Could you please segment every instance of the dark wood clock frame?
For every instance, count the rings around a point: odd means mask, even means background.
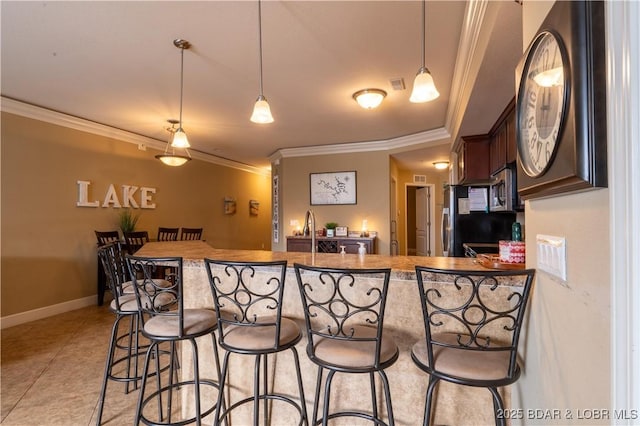
[[[529,199],[593,188],[607,186],[607,139],[606,116],[606,77],[604,15],[604,3],[600,1],[557,1],[549,12],[533,40],[543,31],[550,31],[559,36],[567,49],[569,78],[569,104],[556,151],[546,172],[535,178],[526,174],[521,164],[519,151],[517,172],[518,192],[523,199]],[[524,97],[521,88],[522,71],[525,67],[531,45],[516,68],[516,133],[518,148],[520,144],[519,116]]]

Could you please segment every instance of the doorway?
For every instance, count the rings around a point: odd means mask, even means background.
[[[435,231],[433,227],[434,207],[435,209],[434,196],[434,184],[406,184],[406,227],[405,231],[406,251],[407,255],[412,256],[433,256],[435,248]]]

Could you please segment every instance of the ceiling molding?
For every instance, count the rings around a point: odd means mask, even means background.
[[[465,113],[469,92],[473,88],[476,75],[472,71],[474,68],[476,51],[487,9],[489,2],[488,0],[474,0],[467,3],[466,11],[460,39],[452,84],[448,110],[445,122],[445,126],[453,136],[457,139],[457,135]]]
[[[2,96],[0,100],[0,110],[9,113],[89,133],[137,145],[142,144],[148,148],[164,151],[167,142],[144,136],[88,120],[26,103]],[[271,174],[270,170],[252,166],[193,150],[189,150],[192,158],[219,165],[255,174],[267,176]]]
[[[414,149],[440,145],[450,142],[450,133],[444,128],[441,128],[432,130],[390,139],[366,142],[350,143],[327,145],[281,149],[272,154],[269,158],[272,163],[280,158],[340,154],[379,151],[396,151],[405,148],[409,148]]]

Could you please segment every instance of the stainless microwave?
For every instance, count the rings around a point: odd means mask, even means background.
[[[514,183],[514,179],[513,170],[507,167],[498,172],[492,176],[492,181],[490,185],[489,202],[490,211],[514,211],[516,206],[516,189]]]

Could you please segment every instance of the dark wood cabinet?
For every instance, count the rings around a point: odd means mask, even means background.
[[[376,237],[319,237],[316,239],[317,253],[340,253],[341,246],[345,246],[346,253],[358,253],[359,244],[363,242],[368,254],[377,254]],[[301,237],[289,236],[287,239],[287,252],[311,252],[311,237]]]
[[[490,145],[489,168],[489,174],[491,175],[502,169],[507,165],[516,161],[517,152],[515,136],[515,97],[507,106],[498,119],[492,128],[489,133]]]
[[[477,182],[486,182],[490,176],[489,164],[490,152],[490,140],[489,135],[475,135],[473,136],[466,136],[461,138],[461,142],[456,150],[457,154],[457,165],[459,181],[460,184],[467,184]]]

